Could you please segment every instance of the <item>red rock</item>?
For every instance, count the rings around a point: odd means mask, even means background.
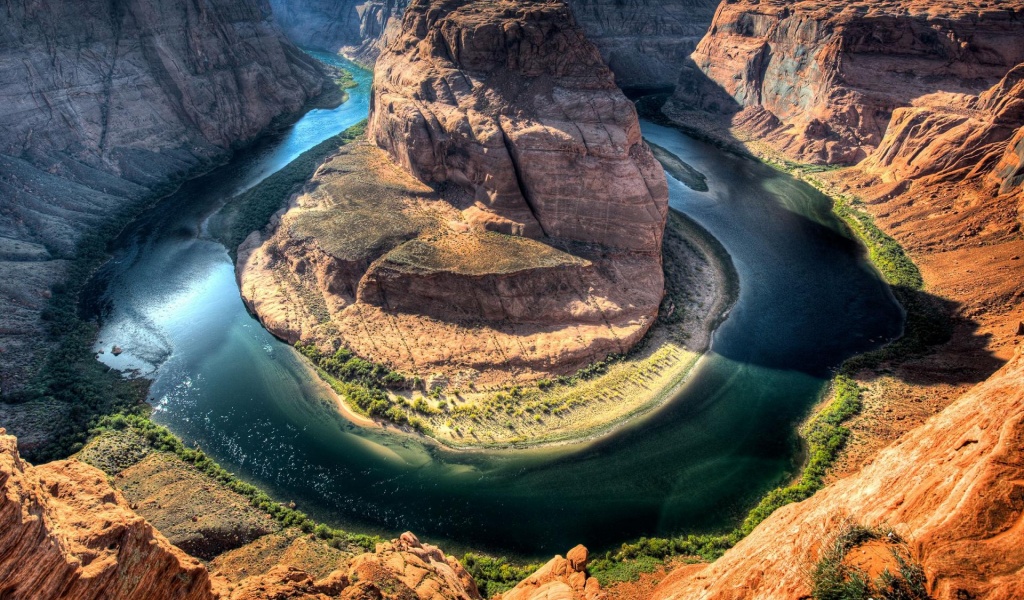
[[[107,598],[147,600],[153,598],[205,600],[214,598],[208,573],[202,564],[172,545],[146,521],[131,510],[121,493],[110,487],[102,471],[74,460],[58,461],[39,466],[31,466],[20,459],[15,439],[0,428],[0,590],[0,596],[41,600],[61,598],[69,600]]]

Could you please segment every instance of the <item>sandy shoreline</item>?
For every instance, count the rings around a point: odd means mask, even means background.
[[[666,262],[666,278],[678,274],[683,281],[667,281],[667,290],[682,286],[691,300],[684,306],[667,303],[670,314],[676,310],[686,314],[679,323],[663,323],[661,317],[636,350],[623,360],[612,364],[604,375],[572,385],[560,385],[545,393],[535,388],[522,393],[520,404],[555,404],[561,408],[558,415],[537,411],[492,423],[477,412],[470,412],[474,405],[487,405],[495,395],[493,391],[458,395],[463,400],[452,400],[454,410],[432,417],[419,416],[428,422],[431,432],[424,434],[361,414],[328,385],[342,416],[359,427],[377,427],[404,433],[447,449],[462,451],[526,449],[583,444],[597,440],[652,416],[670,401],[689,378],[709,346],[714,330],[726,317],[737,296],[736,276],[727,253],[709,233],[683,215],[672,211],[665,237],[672,233],[676,244]],[[670,260],[686,259],[684,265],[672,264]],[[474,418],[459,417],[460,413],[473,414]],[[698,279],[704,282],[703,287],[695,285]]]

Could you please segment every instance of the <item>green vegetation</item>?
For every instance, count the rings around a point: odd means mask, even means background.
[[[876,351],[865,353],[846,362],[843,366],[843,373],[851,374],[862,369],[876,368],[883,363],[901,360],[925,353],[929,347],[948,341],[952,333],[951,321],[943,309],[923,291],[923,279],[918,269],[896,240],[882,231],[875,223],[871,216],[860,208],[862,204],[854,197],[839,195],[834,198],[834,211],[866,245],[871,262],[889,284],[895,297],[906,312],[905,330],[901,338]],[[824,187],[815,179],[808,180],[818,188]]]
[[[309,180],[323,160],[342,146],[361,136],[365,130],[365,120],[341,133],[331,137],[303,153],[290,163],[252,188],[231,199],[222,210],[220,217],[226,221],[221,224],[219,239],[228,249],[233,258],[238,247],[251,232],[262,229],[274,214],[284,206],[290,196]]]
[[[841,424],[861,409],[861,390],[852,379],[839,374],[833,381],[831,399],[827,406],[807,422],[801,432],[806,441],[809,460],[797,482],[771,491],[749,512],[743,522],[732,531],[722,534],[690,534],[673,538],[642,538],[636,542],[623,544],[617,552],[609,553],[591,563],[591,572],[603,583],[622,580],[623,574],[631,574],[633,567],[620,565],[625,561],[638,561],[649,566],[651,560],[659,561],[672,556],[692,556],[711,561],[716,559],[751,532],[754,528],[781,506],[806,499],[823,487],[825,475],[846,443],[850,432]]]
[[[388,395],[388,390],[408,389],[415,382],[381,365],[372,363],[356,356],[346,348],[340,348],[332,356],[325,356],[314,346],[298,342],[294,347],[316,366],[321,377],[331,385],[335,392],[349,400],[359,411],[368,416],[386,419],[398,425],[407,425],[418,431],[425,433],[429,431],[424,422],[417,417],[407,415],[405,401]]]
[[[146,441],[153,450],[173,453],[179,458],[231,490],[247,498],[252,506],[262,511],[286,527],[297,527],[305,533],[311,533],[337,548],[347,545],[353,545],[372,551],[382,539],[377,536],[348,533],[314,521],[301,512],[276,502],[263,491],[228,472],[200,450],[188,448],[167,429],[154,423],[144,416],[129,414],[117,414],[102,417],[90,431],[90,435],[95,436],[111,431],[130,431]]]
[[[904,549],[899,546],[903,542],[895,532],[870,529],[853,523],[844,528],[832,543],[825,550],[811,572],[812,584],[812,597],[816,600],[926,600],[930,598],[926,589],[926,576],[921,566],[912,562]],[[887,568],[873,582],[863,570],[846,564],[844,560],[849,552],[860,545],[877,540],[891,545],[890,549],[897,572],[893,573]]]
[[[490,598],[497,594],[502,593],[512,588],[520,581],[529,576],[543,565],[537,564],[530,564],[519,566],[511,564],[506,558],[496,558],[467,552],[463,557],[461,561],[465,568],[475,580],[483,598]]]

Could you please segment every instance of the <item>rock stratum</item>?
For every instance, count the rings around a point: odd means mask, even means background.
[[[781,508],[718,561],[702,568],[682,568],[656,588],[654,600],[770,599],[807,598],[811,593],[809,571],[830,539],[850,520],[869,526],[890,526],[908,541],[913,558],[921,563],[927,576],[929,592],[937,600],[957,600],[963,598],[1009,599],[1024,597],[1024,461],[1024,353],[1020,352],[991,378],[950,405],[944,411],[885,450],[858,474],[839,481],[807,500]]]
[[[805,162],[853,164],[863,159],[881,143],[897,108],[950,102],[967,110],[966,96],[977,96],[998,82],[1012,68],[1023,61],[1024,5],[1016,1],[995,4],[951,2],[848,2],[837,8],[835,2],[808,0],[798,2],[742,0],[722,3],[708,32],[692,55],[692,64],[683,71],[670,106],[674,110],[698,109],[719,113],[734,113],[733,122],[742,132],[783,152],[788,157]]]
[[[570,372],[612,353],[626,352],[654,322],[664,289],[660,247],[667,215],[667,186],[663,171],[642,140],[635,108],[614,85],[614,78],[563,2],[417,2],[407,8],[400,36],[383,49],[377,64],[368,133],[371,143],[352,143],[322,165],[310,184],[264,234],[254,234],[238,251],[239,279],[244,299],[269,330],[291,342],[314,343],[331,351],[338,343],[363,356],[407,372],[444,375],[458,381],[492,382]]]
[[[22,386],[45,350],[43,327],[39,317],[54,284],[64,278],[67,262],[81,233],[179,179],[223,159],[237,145],[252,139],[280,115],[296,111],[321,89],[324,77],[317,65],[285,39],[272,21],[269,6],[261,0],[214,0],[203,2],[134,0],[120,4],[99,0],[42,3],[14,0],[4,3],[0,39],[0,145],[0,305],[4,316],[0,334],[0,388],[5,394]]]
[[[340,553],[312,536],[295,536],[281,553],[273,548],[281,545],[280,534],[270,534],[220,555],[207,567],[175,546],[134,510],[120,490],[111,486],[107,473],[73,458],[34,467],[19,457],[16,439],[0,427],[0,594],[10,598],[83,600],[105,598],[131,599],[236,600],[298,599],[319,600],[482,600],[475,582],[459,561],[408,532],[389,542],[378,544],[374,552]],[[598,600],[604,597],[597,581],[586,576],[587,549],[579,545],[564,557],[556,556],[537,572],[504,595],[505,600],[539,600],[550,597],[571,600]],[[212,496],[212,509],[229,510],[231,491]],[[207,492],[222,486],[211,478],[194,484]],[[173,455],[152,451],[148,457],[174,463]],[[96,457],[110,456],[98,447]],[[253,574],[246,565],[257,568]]]

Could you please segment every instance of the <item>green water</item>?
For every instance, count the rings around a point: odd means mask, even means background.
[[[644,122],[644,135],[706,175],[709,192],[693,192],[670,177],[671,203],[715,234],[731,255],[740,277],[740,299],[714,337],[712,350],[699,364],[688,384],[666,408],[604,440],[576,447],[514,452],[447,452],[410,437],[356,427],[336,414],[330,394],[293,350],[270,336],[243,308],[226,249],[207,235],[204,224],[229,196],[267,176],[306,149],[366,117],[370,74],[355,68],[358,85],[345,105],[333,111],[313,111],[289,129],[269,136],[222,169],[190,183],[144,216],[120,238],[113,259],[95,279],[92,304],[103,318],[101,341],[123,347],[122,356],[103,355],[103,361],[119,369],[137,369],[151,379],[155,419],[241,476],[320,519],[356,530],[392,534],[408,529],[451,550],[470,547],[531,557],[560,553],[579,542],[600,550],[637,537],[728,527],[767,490],[793,475],[798,448],[793,426],[820,396],[830,371],[847,356],[875,347],[899,333],[902,317],[884,284],[865,262],[861,249],[830,214],[828,199],[807,186],[758,163],[729,155],[668,129]]]

